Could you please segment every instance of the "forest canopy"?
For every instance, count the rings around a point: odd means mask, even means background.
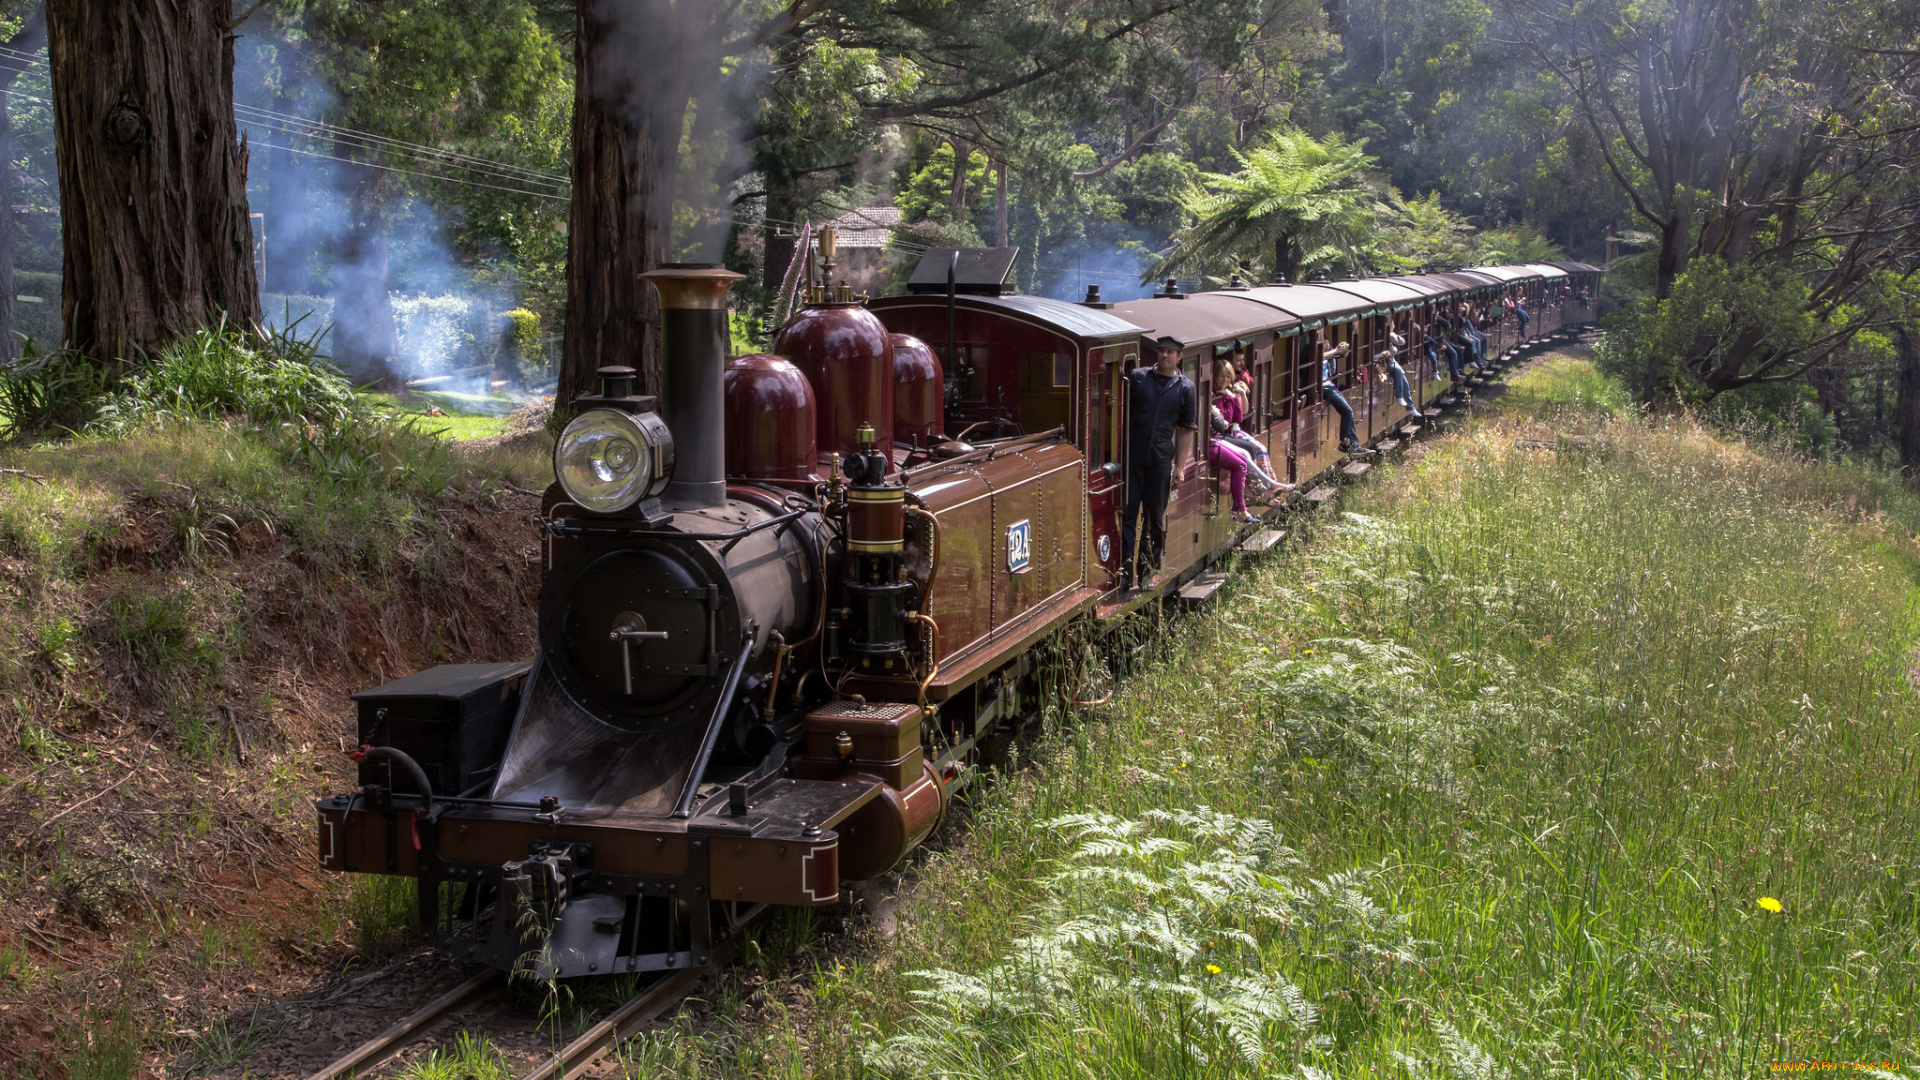
[[[1920,460],[1920,355],[1915,355],[1920,35],[1913,6],[1850,2],[1787,6],[1744,0],[1315,3],[1310,0],[757,0],[712,5],[686,0],[192,0],[178,24],[150,30],[176,64],[162,73],[106,54],[133,48],[102,28],[138,25],[135,0],[8,1],[0,12],[11,225],[0,244],[0,331],[10,349],[69,347],[112,378],[172,338],[207,325],[326,324],[332,354],[358,381],[396,383],[484,364],[510,343],[524,380],[556,379],[562,401],[599,365],[654,350],[657,316],[637,274],[668,261],[720,261],[750,276],[735,298],[741,344],[764,344],[808,229],[850,215],[878,215],[886,237],[877,292],[931,245],[1016,246],[1015,284],[1034,294],[1137,296],[1167,274],[1204,289],[1238,274],[1264,279],[1567,257],[1611,265],[1607,362],[1650,405],[1761,412],[1826,445]],[[208,154],[168,155],[168,130],[214,133]],[[113,196],[138,177],[139,206]]]

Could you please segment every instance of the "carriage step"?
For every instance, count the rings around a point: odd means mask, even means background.
[[[1285,530],[1263,529],[1252,534],[1238,545],[1238,550],[1245,553],[1254,554],[1264,553],[1285,537]]]
[[[1228,575],[1221,573],[1202,574],[1178,590],[1177,595],[1181,601],[1191,604],[1200,604],[1212,598],[1228,580]]]
[[[1422,425],[1417,423],[1407,423],[1399,429],[1401,435],[1411,441],[1422,429]]]
[[[1308,492],[1304,497],[1307,502],[1322,503],[1333,498],[1337,493],[1337,489],[1331,486],[1323,485]]]
[[[1363,475],[1371,469],[1372,465],[1368,463],[1355,461],[1347,464],[1340,470],[1344,475],[1356,478]]]
[[[1383,454],[1391,452],[1398,449],[1401,445],[1399,441],[1394,439],[1388,439],[1376,444],[1375,449]]]

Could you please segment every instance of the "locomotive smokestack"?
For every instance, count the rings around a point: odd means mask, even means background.
[[[713,265],[671,264],[639,276],[652,284],[659,296],[662,315],[660,414],[673,435],[676,459],[673,477],[662,497],[662,505],[671,511],[719,507],[725,502],[723,373],[729,339],[726,298],[732,284],[744,276]]]

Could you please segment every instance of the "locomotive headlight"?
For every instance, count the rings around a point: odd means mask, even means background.
[[[658,492],[671,474],[673,461],[672,439],[664,424],[655,413],[631,414],[613,409],[599,408],[583,412],[567,425],[555,447],[555,474],[568,498],[581,508],[598,513],[615,513],[629,509],[645,497]]]

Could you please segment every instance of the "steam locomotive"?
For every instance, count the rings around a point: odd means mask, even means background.
[[[1289,480],[1302,484],[1340,464],[1333,411],[1320,399],[1319,342],[1351,342],[1338,376],[1368,442],[1382,442],[1410,424],[1366,363],[1397,329],[1419,405],[1453,389],[1420,340],[1435,316],[1470,302],[1496,312],[1513,296],[1533,313],[1528,337],[1591,321],[1598,269],[1564,262],[1183,293],[1174,281],[1150,300],[1074,303],[1010,293],[1011,249],[944,249],[926,256],[903,295],[866,301],[826,284],[778,331],[774,353],[728,358],[727,293],[738,275],[710,266],[675,266],[647,273],[663,312],[661,394],[638,395],[632,368],[601,368],[598,393],[580,398],[553,454],[557,484],[538,522],[546,572],[531,662],[439,666],[357,695],[359,788],[318,801],[320,865],[327,870],[414,878],[421,929],[449,954],[550,979],[708,965],[717,942],[761,905],[833,905],[845,883],[883,874],[931,832],[993,730],[1033,710],[1041,695],[1036,649],[1066,633],[1104,633],[1132,611],[1200,592],[1217,562],[1276,536],[1223,513],[1219,476],[1181,478],[1167,513],[1167,552],[1156,588],[1122,591],[1119,528],[1128,426],[1124,374],[1171,339],[1205,403],[1218,357],[1252,374],[1250,426]],[[1495,355],[1521,342],[1522,325],[1510,317],[1486,329]],[[821,281],[832,282],[831,234],[820,243]]]

